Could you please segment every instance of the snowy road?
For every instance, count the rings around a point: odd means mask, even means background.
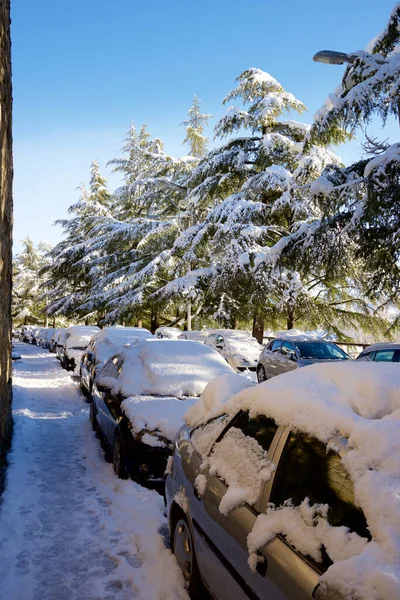
[[[104,455],[88,421],[88,405],[84,402],[77,383],[61,368],[54,354],[26,344],[19,344],[17,349],[24,357],[14,368],[14,435],[6,481],[6,488],[0,503],[0,600],[122,600],[135,598],[150,600],[171,600],[188,599],[179,569],[171,553],[165,546],[166,520],[162,513],[163,503],[160,496],[129,481],[118,480],[113,473],[112,466],[104,461]]]

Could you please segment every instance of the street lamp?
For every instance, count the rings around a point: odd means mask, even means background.
[[[315,54],[313,58],[314,62],[319,62],[327,64],[335,64],[340,65],[346,62],[352,64],[357,56],[353,55],[350,55],[346,53],[334,51],[327,50],[323,50]]]

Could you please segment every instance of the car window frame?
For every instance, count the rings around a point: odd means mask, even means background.
[[[281,339],[274,339],[276,340],[272,340],[269,346],[267,346],[267,350],[271,351],[269,352],[276,354],[274,353],[280,352],[282,346],[283,340]],[[279,348],[278,346],[276,350],[271,349],[273,348],[273,344],[275,343],[278,342],[279,344]]]

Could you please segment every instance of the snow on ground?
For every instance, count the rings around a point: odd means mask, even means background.
[[[0,502],[0,600],[126,600],[134,598],[150,600],[188,600],[180,571],[170,551],[165,547],[166,520],[163,514],[163,500],[159,495],[132,482],[117,479],[112,470],[112,466],[104,461],[104,454],[88,423],[88,407],[78,390],[78,383],[62,370],[55,356],[39,348],[17,343],[17,349],[24,357],[14,368],[14,434],[6,480],[6,488]]]

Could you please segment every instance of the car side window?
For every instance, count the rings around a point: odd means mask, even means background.
[[[395,349],[390,349],[392,350],[380,350],[376,351],[374,360],[376,361],[374,362],[390,362],[394,361]]]
[[[278,428],[277,424],[273,420],[263,416],[251,418],[248,413],[241,410],[215,442],[207,459],[210,475],[218,477],[227,487],[227,493],[221,498],[220,511],[226,515],[234,508],[245,503],[252,507],[259,499],[263,488],[264,482],[271,477],[273,470],[271,463],[267,458],[267,453]]]
[[[285,341],[284,341],[281,348],[281,353],[286,356],[296,356],[296,353],[294,345],[292,343]]]
[[[289,436],[279,462],[271,494],[270,501],[277,506],[281,506],[290,499],[294,506],[299,506],[307,496],[311,504],[328,504],[327,520],[331,526],[345,526],[362,537],[371,539],[366,520],[362,510],[355,506],[353,485],[349,475],[343,465],[340,455],[331,450],[327,451],[326,446],[319,441],[305,434],[292,432]],[[330,565],[326,563],[325,568]]]
[[[270,351],[275,352],[279,351],[279,350],[281,346],[282,341],[280,340],[274,340],[269,348]]]
[[[104,377],[110,377],[116,379],[118,378],[120,370],[119,369],[119,358],[117,357],[113,357],[106,362],[104,366],[101,370],[99,374],[99,378]]]

